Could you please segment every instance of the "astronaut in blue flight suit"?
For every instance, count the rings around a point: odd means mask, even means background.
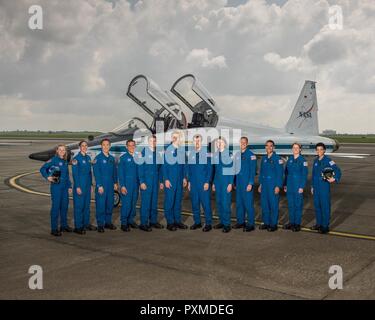
[[[213,154],[212,161],[214,165],[214,176],[212,189],[215,193],[217,211],[219,216],[220,222],[214,226],[214,229],[221,229],[225,234],[231,231],[231,202],[233,185],[234,175],[234,165],[233,160],[226,145],[226,141],[221,137],[219,137],[216,142],[217,151]]]
[[[115,230],[116,228],[112,222],[112,215],[114,203],[114,190],[117,190],[118,186],[117,181],[117,171],[115,159],[109,152],[111,145],[109,139],[103,139],[101,142],[102,152],[97,155],[93,161],[93,168],[95,179],[95,184],[96,216],[98,228],[98,232],[102,233],[106,227],[106,229]]]
[[[194,147],[189,152],[187,166],[188,189],[190,193],[190,199],[191,199],[194,223],[190,228],[192,231],[202,227],[201,220],[201,206],[203,207],[205,218],[205,225],[202,230],[204,232],[209,232],[212,228],[212,217],[210,184],[211,184],[213,168],[212,169],[211,159],[208,155],[207,148],[202,147],[202,136],[198,134],[194,136],[193,140],[194,142]]]
[[[334,161],[332,161],[329,157],[325,155],[326,147],[323,143],[317,143],[316,148],[317,156],[313,162],[312,183],[311,191],[313,195],[316,219],[316,224],[310,229],[316,230],[323,234],[329,233],[329,228],[331,212],[331,198],[330,187],[332,183],[339,183],[341,178],[341,171]],[[322,171],[327,168],[333,168],[334,176],[326,180],[322,175]]]
[[[164,211],[167,222],[167,229],[171,231],[175,231],[178,229],[186,229],[189,227],[181,222],[181,205],[183,194],[183,188],[187,186],[185,159],[185,150],[181,133],[177,131],[172,133],[172,142],[166,149],[164,155],[164,162],[162,166],[162,171],[164,186]]]
[[[152,231],[152,228],[161,229],[165,227],[158,222],[158,189],[163,189],[161,167],[162,157],[156,148],[156,136],[153,135],[148,138],[148,146],[141,151],[135,160],[137,165],[141,194],[141,202],[140,217],[141,223],[138,229],[145,231]]]
[[[50,212],[51,218],[51,235],[57,236],[61,236],[61,232],[72,232],[73,230],[68,226],[67,216],[69,201],[69,195],[72,191],[71,186],[71,182],[69,176],[69,171],[67,159],[66,145],[58,145],[56,149],[56,155],[45,163],[40,170],[41,175],[50,182],[50,187],[52,207]],[[59,172],[60,176],[58,180],[55,180],[51,173],[53,171]],[[59,226],[59,221],[60,223],[60,229]]]
[[[301,225],[303,206],[303,194],[305,186],[307,181],[308,173],[308,163],[305,159],[301,154],[302,146],[298,143],[294,143],[292,146],[293,155],[288,158],[287,163],[285,167],[285,179],[284,190],[287,194],[288,206],[289,218],[289,222],[282,227],[287,230],[291,230],[294,232],[299,232],[301,229]]]
[[[235,229],[243,228],[243,231],[250,232],[255,229],[254,191],[254,186],[256,171],[257,160],[255,155],[248,147],[248,137],[241,137],[240,142],[240,150],[235,155],[235,165],[237,166],[235,179],[236,197],[236,215],[237,223],[232,227]],[[247,213],[247,224],[245,221],[245,213]]]
[[[261,165],[259,179],[260,184],[258,190],[261,194],[262,219],[263,223],[259,228],[262,230],[266,230],[273,232],[277,230],[279,214],[279,195],[280,191],[283,186],[283,174],[284,170],[283,165],[284,161],[280,157],[274,150],[274,143],[272,140],[268,140],[265,145],[266,153],[261,160]]]
[[[85,234],[85,230],[94,231],[98,229],[90,223],[90,205],[91,201],[92,179],[92,168],[91,159],[87,152],[88,146],[87,142],[83,140],[79,144],[80,151],[72,160],[73,189],[74,215],[74,219],[75,227],[74,232],[78,234]]]
[[[138,199],[139,187],[139,182],[137,169],[137,165],[134,160],[135,154],[135,149],[136,145],[134,140],[131,139],[126,142],[126,150],[124,154],[120,157],[118,165],[118,170],[119,186],[122,204],[121,209],[121,230],[125,232],[130,231],[130,228],[138,228],[138,225],[134,221],[136,214],[136,204]]]

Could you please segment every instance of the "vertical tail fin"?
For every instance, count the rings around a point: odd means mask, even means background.
[[[306,80],[303,88],[297,101],[293,111],[290,118],[287,123],[285,128],[286,132],[295,134],[310,135],[319,135],[318,114],[318,108],[316,90],[316,82],[312,81]]]

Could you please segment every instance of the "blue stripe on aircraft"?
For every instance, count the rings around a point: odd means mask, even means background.
[[[123,152],[127,151],[125,146],[115,145],[116,146],[111,146],[110,151],[113,152]],[[288,150],[292,148],[292,144],[285,144],[281,145],[276,145],[276,153],[277,151],[278,150]],[[259,150],[263,151],[264,149],[264,144],[259,144],[255,145],[249,145],[250,149],[255,151],[255,150],[259,151]],[[315,150],[315,145],[311,144],[307,145],[303,145],[301,150]],[[93,147],[95,148],[90,148],[90,150],[97,151],[101,151],[101,147]],[[327,150],[333,149],[333,145],[327,145]],[[230,146],[229,150],[233,150],[233,146]],[[169,144],[164,146],[166,147],[170,145]]]

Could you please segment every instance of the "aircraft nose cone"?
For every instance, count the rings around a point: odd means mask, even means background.
[[[45,151],[33,153],[29,155],[29,158],[33,160],[43,161],[47,161],[55,155],[55,149],[50,149]]]
[[[49,160],[50,159],[56,154],[56,150],[54,149],[50,149],[45,151],[29,154],[29,158],[33,160],[44,161],[44,162]],[[67,150],[67,157],[68,163],[73,155],[73,153],[69,150]]]

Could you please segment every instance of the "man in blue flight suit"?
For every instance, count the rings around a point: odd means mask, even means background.
[[[93,168],[96,185],[95,200],[96,198],[96,216],[98,227],[98,232],[104,232],[104,228],[112,230],[116,229],[112,222],[112,215],[114,203],[114,190],[118,189],[117,180],[117,172],[115,158],[109,154],[111,144],[108,138],[101,141],[102,152],[97,155],[93,162]]]
[[[67,159],[66,145],[58,145],[56,149],[56,155],[45,163],[40,170],[42,176],[51,183],[50,185],[51,199],[52,205],[50,213],[51,217],[51,234],[54,236],[61,236],[61,232],[71,232],[74,230],[68,225],[67,216],[69,201],[69,193],[72,192]],[[53,172],[59,172],[59,178],[53,176]],[[60,229],[57,227],[60,221]]]
[[[135,158],[137,165],[141,194],[141,202],[140,217],[141,223],[138,229],[145,231],[152,231],[152,228],[161,229],[165,227],[158,222],[158,190],[163,188],[161,173],[161,156],[156,149],[156,136],[153,135],[148,138],[148,146],[139,153],[139,157]]]
[[[243,228],[243,231],[250,232],[255,229],[255,220],[254,199],[253,194],[257,160],[255,155],[248,147],[248,137],[241,137],[240,142],[240,151],[235,154],[235,165],[237,166],[235,179],[236,195],[236,213],[237,223],[232,227],[235,229]],[[245,223],[245,212],[247,212],[247,223]]]
[[[263,223],[260,227],[261,231],[267,229],[268,231],[273,232],[277,230],[279,214],[279,194],[283,184],[283,165],[284,161],[274,151],[275,144],[272,140],[268,140],[265,145],[266,153],[262,158],[260,171],[259,182],[260,184],[258,190],[261,194],[262,219]]]
[[[212,220],[211,197],[210,187],[212,176],[212,169],[211,160],[208,156],[207,149],[202,147],[202,136],[198,134],[194,136],[193,140],[194,142],[194,149],[189,152],[187,168],[188,188],[191,199],[194,223],[190,228],[192,231],[202,227],[200,211],[202,205],[205,217],[205,225],[202,231],[207,232],[212,229]]]
[[[118,167],[119,186],[122,204],[121,209],[121,230],[126,232],[130,231],[130,227],[134,228],[138,228],[138,224],[135,224],[134,220],[136,213],[136,205],[138,197],[139,183],[138,175],[137,170],[137,165],[134,160],[135,154],[135,141],[131,139],[126,142],[127,149],[124,154],[120,157]]]
[[[219,137],[216,142],[217,150],[213,156],[212,161],[214,165],[214,178],[212,188],[215,193],[216,203],[220,221],[217,225],[214,226],[215,229],[222,229],[223,232],[226,233],[230,232],[231,228],[231,204],[232,192],[234,176],[234,166],[232,157],[230,156],[228,148],[226,146],[226,142],[223,137]]]
[[[307,181],[308,173],[308,164],[304,157],[303,157],[301,153],[302,147],[299,143],[294,143],[292,146],[292,151],[293,155],[289,157],[285,169],[285,183],[284,190],[287,195],[288,204],[289,222],[282,227],[287,230],[291,230],[294,232],[299,232],[301,229],[300,225],[302,220],[303,202],[303,194],[305,186]]]
[[[73,187],[74,213],[74,217],[75,227],[74,232],[80,234],[85,234],[85,230],[94,231],[98,229],[90,224],[90,211],[91,193],[92,185],[91,158],[87,153],[88,145],[86,141],[81,141],[79,144],[80,152],[72,159],[72,168],[74,188]]]
[[[316,230],[323,234],[327,234],[329,232],[329,228],[331,212],[331,202],[330,185],[333,183],[339,183],[341,176],[341,171],[334,161],[332,161],[329,157],[325,155],[326,147],[323,143],[317,143],[316,148],[317,156],[314,161],[313,165],[312,180],[312,186],[311,191],[313,195],[316,219],[316,224],[310,229]],[[327,179],[322,173],[326,168],[331,168],[335,175]]]
[[[180,132],[176,131],[172,133],[172,143],[166,148],[164,156],[164,162],[162,166],[162,170],[164,183],[164,210],[167,223],[167,229],[171,231],[175,231],[178,229],[186,229],[189,227],[181,222],[181,205],[183,194],[183,188],[187,186],[187,180],[185,176],[186,172],[185,167],[185,150]]]

